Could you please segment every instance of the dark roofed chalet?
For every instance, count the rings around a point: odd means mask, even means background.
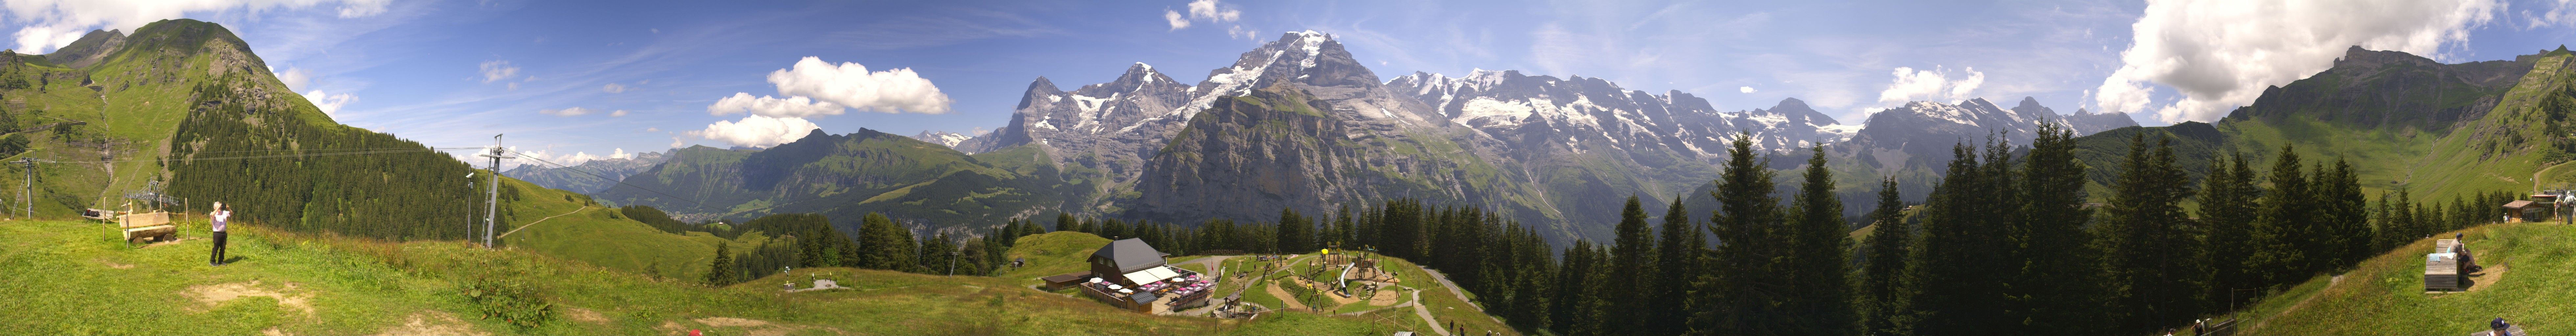
[[[1140,239],[1131,238],[1114,241],[1099,249],[1089,258],[1092,273],[1096,276],[1114,280],[1122,280],[1120,275],[1165,265],[1164,253],[1158,251]],[[1131,286],[1136,284],[1126,284]]]

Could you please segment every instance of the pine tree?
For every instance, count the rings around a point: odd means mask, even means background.
[[[2314,216],[2307,177],[2301,170],[2303,164],[2293,148],[2284,146],[2269,175],[2271,191],[2264,194],[2252,232],[2252,243],[2256,249],[2248,261],[2250,270],[2259,270],[2261,282],[2257,286],[2268,286],[2291,283],[2304,279],[2314,271],[2310,243],[2316,237],[2304,235],[2313,233],[2310,223]]]
[[[2121,330],[2150,330],[2183,322],[2197,316],[2205,287],[2194,254],[2203,251],[2191,229],[2191,224],[2180,204],[2192,195],[2186,172],[2175,166],[2171,138],[2161,138],[2151,155],[2141,133],[2132,136],[2128,159],[2118,176],[2106,205],[2097,243],[2105,257],[2102,269],[2112,295],[2121,299],[2114,303]]]
[[[1896,179],[1888,178],[1882,181],[1876,208],[1871,213],[1872,232],[1867,241],[1858,299],[1865,334],[1902,335],[1911,333],[1903,301],[1906,297],[1900,284],[1905,265],[1906,247],[1912,243],[1913,229],[1905,220],[1904,208]]]
[[[1773,173],[1766,168],[1768,160],[1756,160],[1760,154],[1752,151],[1749,132],[1737,136],[1730,146],[1728,159],[1722,168],[1718,190],[1711,192],[1721,207],[1713,214],[1712,228],[1718,240],[1711,266],[1694,285],[1696,289],[1690,304],[1692,333],[1700,335],[1747,335],[1795,330],[1796,326],[1787,325],[1794,317],[1780,309],[1788,294],[1773,290],[1782,286],[1780,261],[1787,256],[1777,245],[1783,244],[1779,203],[1770,193],[1774,190]]]
[[[1638,197],[1632,195],[1626,201],[1620,214],[1621,220],[1614,227],[1615,240],[1610,255],[1609,270],[1622,274],[1653,274],[1650,253],[1654,250],[1652,232],[1646,221],[1647,216]],[[1610,283],[1605,285],[1605,296],[1612,304],[1607,314],[1608,333],[1620,335],[1642,334],[1645,314],[1646,286],[1651,278],[1638,276],[1616,276],[1608,279]]]
[[[871,212],[862,219],[860,243],[861,253],[861,267],[867,268],[903,271],[914,271],[918,269],[919,257],[915,254],[919,248],[910,231],[894,224],[891,220],[880,213]]]
[[[705,283],[714,286],[722,286],[734,283],[731,276],[734,272],[734,264],[732,254],[729,247],[729,243],[720,242],[709,268],[703,279]]]
[[[2091,249],[2093,237],[2085,229],[2093,216],[2085,201],[2085,166],[2074,157],[2075,143],[2072,131],[2053,123],[2042,123],[2022,165],[2017,217],[2010,227],[2007,241],[2019,244],[2008,252],[2019,257],[2006,262],[2018,262],[2020,275],[2005,280],[2004,292],[2015,300],[2015,312],[2026,334],[2070,335],[2103,332],[2111,326],[2101,317],[2107,313],[2098,273],[2084,271],[2099,266],[2099,254]],[[2009,146],[1990,146],[1989,158],[2009,158]]]
[[[2199,222],[2206,227],[2201,245],[2207,247],[2202,263],[2210,270],[2209,299],[2224,300],[2225,307],[2213,307],[2221,310],[2232,311],[2237,305],[2252,301],[2252,295],[2235,295],[2236,289],[2253,289],[2263,286],[2261,275],[2252,270],[2256,241],[2253,225],[2256,209],[2260,208],[2260,188],[2254,184],[2254,174],[2241,153],[2232,153],[2224,160],[2212,159],[2208,175],[2204,178],[2199,199]]]
[[[2019,325],[2020,321],[2004,315],[2007,309],[2003,296],[1994,294],[2005,277],[2017,274],[2019,266],[2003,262],[2005,232],[1995,218],[2007,216],[2001,208],[2004,193],[1996,191],[2010,184],[1989,165],[2008,165],[2010,158],[1991,158],[1980,164],[1978,151],[1963,143],[1953,147],[1954,159],[1947,167],[1948,173],[1927,199],[1920,212],[1920,233],[1909,250],[1902,293],[1910,295],[1898,316],[1911,316],[1913,333],[1920,335],[1964,335],[1989,334],[1995,328]]]
[[[1802,329],[1787,333],[1809,335],[1857,335],[1860,324],[1852,309],[1852,291],[1847,269],[1850,241],[1846,224],[1842,219],[1843,205],[1834,193],[1835,187],[1822,144],[1811,148],[1812,156],[1808,161],[1802,184],[1794,202],[1791,220],[1787,228],[1788,260],[1782,263],[1788,273],[1786,282],[1790,287],[1786,311],[1799,320],[1793,323]]]
[[[1659,335],[1676,335],[1687,331],[1685,323],[1687,318],[1684,299],[1689,293],[1689,284],[1698,275],[1697,262],[1704,244],[1701,232],[1683,204],[1684,195],[1676,195],[1663,218],[1660,241],[1657,246],[1655,273],[1659,275],[1647,286],[1651,293],[1645,304],[1647,312],[1641,315],[1646,320],[1641,327],[1641,333]]]

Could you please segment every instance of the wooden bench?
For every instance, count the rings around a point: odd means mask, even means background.
[[[116,216],[123,233],[123,239],[131,246],[139,242],[154,241],[168,241],[176,238],[177,226],[171,223],[169,219],[171,213],[163,212],[120,215]]]

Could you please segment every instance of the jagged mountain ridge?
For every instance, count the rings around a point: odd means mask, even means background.
[[[519,179],[545,188],[565,190],[585,194],[592,194],[604,191],[624,178],[663,162],[670,154],[675,153],[675,149],[670,151],[634,153],[625,158],[594,159],[566,168],[527,164],[523,164],[503,172],[503,175]]]

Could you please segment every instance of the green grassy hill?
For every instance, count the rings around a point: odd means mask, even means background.
[[[462,334],[674,334],[697,328],[725,334],[1299,334],[1367,324],[1357,318],[1292,315],[1249,325],[1203,318],[1142,315],[1118,310],[1094,301],[1022,288],[1016,278],[954,277],[840,268],[800,270],[727,287],[712,288],[574,262],[524,250],[482,250],[454,242],[394,243],[287,233],[253,227],[236,230],[230,247],[241,259],[225,267],[207,267],[203,223],[190,223],[184,241],[129,250],[104,224],[49,222],[14,222],[0,229],[0,268],[0,296],[10,297],[11,319],[0,319],[0,330],[31,334],[255,334],[271,331],[296,335],[393,333]],[[553,305],[554,317],[524,329],[498,319],[482,319],[481,306],[462,296],[468,286],[479,282],[524,283],[537,299]],[[780,282],[831,279],[854,289],[792,293],[778,292]]]
[[[597,195],[618,204],[654,206],[676,214],[708,214],[742,221],[772,213],[821,213],[845,229],[855,229],[865,213],[879,212],[901,221],[918,221],[941,227],[975,227],[974,223],[999,223],[1008,218],[1055,211],[1064,204],[1057,190],[1068,188],[1049,167],[1030,166],[1025,152],[992,156],[1006,161],[998,166],[943,146],[901,136],[863,129],[850,134],[834,135],[817,131],[798,141],[763,150],[729,150],[702,146],[678,149],[671,160],[626,178],[626,186],[611,187]]]
[[[2320,276],[2253,305],[2242,313],[2246,335],[2463,335],[2484,329],[2487,321],[2499,317],[2523,326],[2533,335],[2555,335],[2576,332],[2576,305],[2566,304],[2576,296],[2576,278],[2576,241],[2564,238],[2576,234],[2576,226],[2520,223],[2487,225],[2460,231],[2482,264],[2499,277],[2465,293],[2424,294],[2422,274],[2425,254],[2431,251],[2434,238],[2423,239],[2367,261],[2337,278]],[[2437,237],[2450,238],[2449,232]]]
[[[667,233],[635,220],[622,217],[615,208],[591,202],[588,196],[561,190],[541,188],[515,179],[505,179],[505,183],[526,194],[518,197],[521,201],[511,203],[506,227],[499,230],[509,234],[496,240],[509,248],[524,249],[562,259],[578,260],[602,267],[679,279],[695,279],[704,274],[714,254],[716,244],[723,240],[710,234],[695,231],[693,235]],[[744,239],[755,239],[757,235],[745,235]]]
[[[2447,86],[2425,88],[2395,81],[2409,78],[2395,75],[2347,76],[2345,66],[2287,85],[2235,115],[2212,124],[2188,122],[2172,126],[2119,129],[2078,138],[2078,157],[2091,165],[2096,197],[2106,196],[2107,188],[2098,188],[2112,179],[2133,134],[2146,133],[2151,145],[2158,136],[2173,136],[2179,165],[2195,176],[2204,175],[2209,161],[2232,152],[2245,154],[2249,163],[2268,168],[2285,145],[2293,146],[2310,165],[2347,159],[2358,172],[2365,194],[2375,196],[2384,191],[2409,190],[2417,200],[2447,201],[2455,197],[2498,191],[2527,191],[2535,188],[2534,173],[2576,157],[2576,129],[2567,117],[2576,107],[2550,105],[2549,101],[2576,94],[2576,55],[2562,50],[2523,57],[2530,68],[2514,82],[2495,83],[2501,90],[2464,90],[2485,95],[2465,98],[2455,95],[2405,96],[2388,103],[2448,113],[2437,117],[2412,116],[2388,111],[2362,98],[2291,101],[2303,92],[2328,91],[2346,85],[2414,94]],[[2316,108],[2299,104],[2353,105],[2352,110]],[[2449,66],[2484,69],[2497,66],[2489,62]],[[2576,170],[2551,170],[2559,183]]]
[[[1431,325],[1408,307],[1389,307],[1412,301],[1414,293],[1399,290],[1398,304],[1370,305],[1365,301],[1322,308],[1321,312],[1283,311],[1230,331],[1235,334],[1318,335],[1385,334],[1410,329],[1430,336]],[[1087,257],[1110,240],[1088,233],[1060,231],[1019,238],[1003,259],[1027,258],[1026,265],[1016,270],[1007,268],[995,278],[1016,282],[1024,287],[1041,284],[1036,278],[1088,269]],[[1442,326],[1453,322],[1478,336],[1488,329],[1513,336],[1518,333],[1460,297],[1475,298],[1473,294],[1455,292],[1437,283],[1419,266],[1404,259],[1388,257],[1384,265],[1395,273],[1402,288],[1419,289],[1420,302]],[[1286,307],[1285,302],[1299,299],[1272,295],[1265,290],[1270,284],[1286,282],[1291,273],[1310,268],[1314,251],[1306,251],[1300,257],[1288,260],[1270,261],[1280,269],[1272,274],[1257,275],[1241,279],[1227,278],[1219,284],[1215,295],[1221,297],[1243,287],[1244,301],[1272,308]],[[1232,256],[1222,262],[1228,274],[1245,269],[1259,270],[1264,262],[1254,261],[1252,256]],[[1175,256],[1168,260],[1174,263],[1188,263],[1187,269],[1199,270],[1192,261],[1220,256]],[[1058,292],[1080,296],[1074,289]]]

